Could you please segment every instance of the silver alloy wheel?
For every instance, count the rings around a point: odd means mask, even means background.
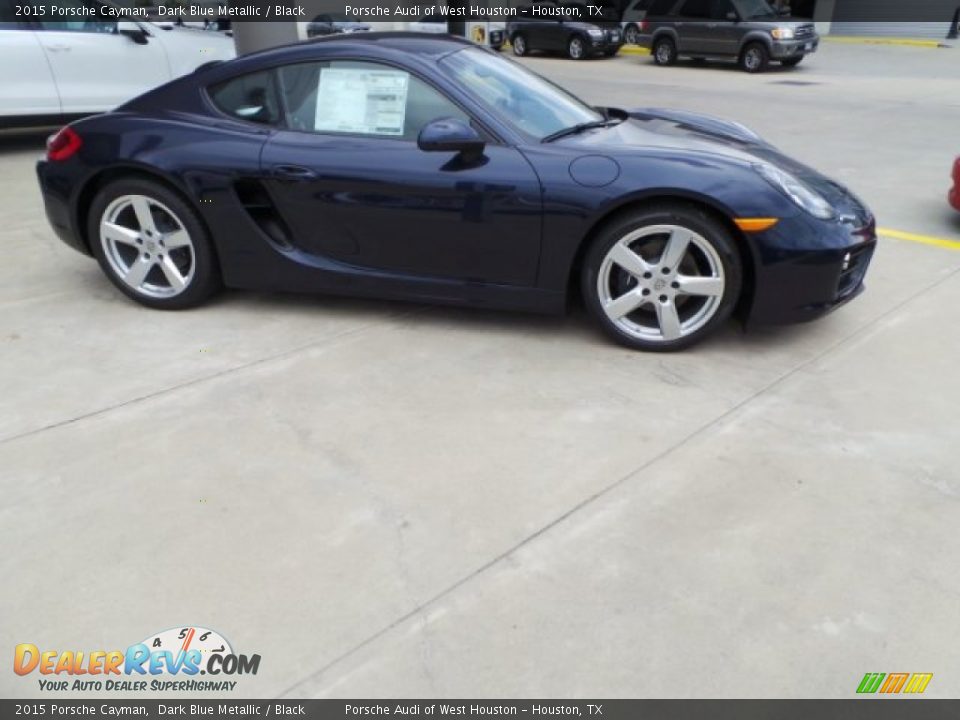
[[[703,236],[685,227],[674,225],[656,225],[636,229],[618,240],[607,253],[598,271],[597,290],[601,307],[612,323],[625,333],[635,338],[651,342],[670,342],[689,336],[704,327],[720,309],[726,285],[722,261],[716,250]]]
[[[192,240],[180,219],[166,206],[154,199],[143,195],[123,195],[112,201],[102,215],[100,225],[100,239],[106,260],[118,278],[137,293],[152,298],[169,298],[177,296],[189,287],[195,273],[195,252]]]
[[[639,32],[636,27],[631,25],[632,26],[628,26],[624,33],[624,39],[625,43],[629,44],[634,45],[638,44],[639,38]]]
[[[570,40],[569,47],[569,54],[572,59],[582,59],[584,52],[583,42],[579,37],[575,37]]]
[[[672,52],[671,47],[668,41],[662,41],[657,45],[656,52],[656,58],[659,63],[665,65],[669,63],[672,57]]]
[[[746,68],[751,71],[757,70],[761,64],[761,56],[760,51],[756,48],[751,48],[746,51],[744,62]]]
[[[517,35],[513,41],[513,45],[514,53],[519,56],[523,56],[526,53],[525,40],[523,36]]]

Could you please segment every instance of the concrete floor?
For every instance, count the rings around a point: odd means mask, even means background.
[[[0,139],[0,496],[0,648],[27,641],[49,649],[119,649],[168,627],[196,624],[220,630],[239,652],[262,655],[259,675],[241,678],[234,697],[421,696],[496,697],[852,697],[864,672],[934,672],[927,696],[960,696],[960,604],[959,335],[960,253],[923,244],[883,240],[864,297],[819,323],[743,334],[734,326],[692,351],[667,357],[630,352],[608,343],[579,312],[557,319],[314,297],[228,293],[204,309],[176,314],[149,312],[120,296],[90,261],[58,243],[43,218],[31,166],[43,143],[28,136]],[[528,64],[597,103],[683,107],[734,117],[852,187],[874,207],[884,227],[960,240],[960,221],[944,206],[950,163],[960,149],[960,57],[955,50],[826,45],[808,66],[754,77],[720,66],[659,69],[641,56],[580,63],[534,57]],[[40,696],[37,678],[0,672],[0,697]]]

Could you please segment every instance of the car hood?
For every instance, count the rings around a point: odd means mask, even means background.
[[[686,154],[701,154],[725,159],[740,164],[770,163],[797,177],[819,193],[838,210],[841,217],[860,226],[866,225],[872,221],[872,216],[864,204],[847,188],[806,165],[784,154],[746,126],[733,121],[687,111],[650,108],[629,111],[627,120],[611,128],[570,137],[571,142],[598,153],[608,154],[620,162],[634,153],[641,156],[646,152],[663,150]]]

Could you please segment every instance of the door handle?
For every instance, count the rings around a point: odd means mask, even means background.
[[[71,46],[63,44],[56,44],[54,45],[46,45],[45,47],[49,50],[53,52],[67,52],[71,50]]]
[[[310,169],[302,166],[294,165],[277,165],[272,168],[272,174],[276,177],[283,179],[302,181],[313,180],[317,178],[317,173]]]

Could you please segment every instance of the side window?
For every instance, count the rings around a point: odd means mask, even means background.
[[[711,0],[686,0],[681,9],[680,13],[684,18],[697,19],[711,19]]]
[[[728,20],[728,15],[732,14],[736,14],[734,7],[731,0],[712,0],[712,19],[717,20]]]
[[[235,118],[262,124],[278,124],[281,117],[278,104],[273,71],[260,71],[232,79],[211,87],[208,91],[211,99],[218,109]]]
[[[117,25],[115,21],[101,21],[100,5],[84,0],[58,0],[57,7],[76,10],[79,17],[84,17],[84,12],[89,14],[88,19],[69,21],[43,21],[38,23],[40,29],[44,31],[75,32],[110,34],[116,33]]]
[[[331,61],[320,63],[307,63],[287,66],[280,69],[281,90],[286,108],[288,125],[291,129],[327,133],[357,134],[412,141],[416,139],[423,127],[434,119],[453,117],[469,122],[466,114],[431,86],[403,70],[376,63],[356,61]]]
[[[653,16],[666,16],[670,15],[677,0],[653,0],[648,10],[648,15]]]

